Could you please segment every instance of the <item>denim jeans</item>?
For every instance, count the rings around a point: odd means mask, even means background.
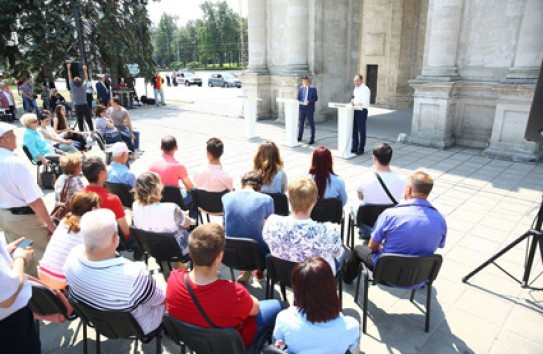
[[[247,353],[252,353],[256,343],[256,339],[259,338],[266,329],[273,329],[276,319],[278,313],[283,310],[283,306],[279,300],[275,299],[269,300],[263,300],[259,302],[260,310],[256,317],[257,327],[257,332],[253,341],[247,351]]]
[[[27,112],[32,112],[32,109],[34,109],[37,116],[40,117],[38,116],[40,115],[39,108],[35,99],[30,99],[24,96],[23,97],[23,103],[26,108]]]
[[[183,201],[185,208],[189,209],[189,214],[190,218],[197,220],[198,218],[198,210],[193,200],[192,194],[185,189],[184,188],[180,190],[183,197]]]
[[[160,90],[155,89],[154,91],[155,105],[157,106],[159,105],[158,96],[159,94],[161,98],[160,103],[160,104],[164,105],[165,104],[164,97],[164,90],[162,89],[158,89]]]

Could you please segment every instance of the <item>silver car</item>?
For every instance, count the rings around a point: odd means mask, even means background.
[[[197,85],[200,87],[202,86],[202,79],[194,73],[187,71],[178,74],[177,79],[178,84],[183,84],[188,87],[188,86]]]
[[[233,74],[229,73],[226,73],[222,74],[218,73],[216,74],[212,74],[210,78],[208,78],[208,86],[211,87],[219,86],[220,87],[234,87],[241,88],[242,84],[240,80]]]

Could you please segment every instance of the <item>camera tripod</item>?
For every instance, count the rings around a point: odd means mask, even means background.
[[[461,280],[465,283],[472,277],[487,266],[493,264],[503,272],[520,284],[522,288],[527,288],[535,290],[543,290],[530,287],[529,284],[529,279],[538,243],[540,249],[540,253],[543,261],[543,233],[541,229],[543,222],[543,196],[538,213],[535,218],[531,228],[526,232],[501,250],[463,278]],[[502,267],[494,262],[524,240],[528,240],[528,252],[525,257],[524,272],[522,280],[518,279]]]

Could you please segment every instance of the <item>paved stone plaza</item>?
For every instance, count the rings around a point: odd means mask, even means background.
[[[543,323],[543,293],[522,288],[492,265],[472,278],[469,285],[463,284],[460,278],[529,228],[538,209],[543,191],[543,166],[539,163],[524,163],[490,159],[481,156],[479,150],[455,147],[447,150],[441,150],[393,142],[399,131],[409,133],[409,114],[391,112],[377,116],[379,109],[370,109],[368,149],[380,139],[388,139],[394,150],[393,167],[405,176],[418,169],[424,169],[434,177],[435,185],[430,200],[445,215],[449,229],[446,246],[442,251],[444,263],[433,289],[432,315],[429,334],[424,332],[424,291],[417,292],[415,305],[408,301],[409,291],[373,286],[369,291],[369,310],[368,333],[361,337],[360,349],[365,353],[543,353],[543,337],[539,332]],[[252,157],[263,138],[280,143],[284,141],[284,127],[271,121],[258,122],[257,131],[261,138],[250,140],[244,139],[244,122],[240,118],[239,100],[231,98],[211,104],[202,101],[191,104],[169,105],[162,108],[146,108],[130,111],[135,127],[141,131],[141,144],[145,152],[133,166],[137,171],[160,154],[159,139],[168,133],[176,136],[179,144],[178,159],[184,163],[190,173],[206,163],[205,141],[212,136],[220,137],[225,142],[224,168],[234,176],[238,188],[240,175],[252,168]],[[71,323],[41,325],[43,353],[82,353],[82,329],[78,320]],[[351,202],[355,202],[358,177],[372,166],[371,152],[350,160],[335,159],[335,172],[345,180]],[[313,147],[304,146],[294,148],[280,147],[288,178],[307,174]],[[526,245],[522,244],[502,258],[500,264],[520,277],[522,273]],[[332,148],[336,147],[336,130],[334,121],[317,125],[317,142]],[[103,353],[134,353],[133,342],[121,340],[106,340],[101,348]],[[361,319],[360,306],[353,301],[354,285],[344,285],[344,312]],[[179,348],[166,336],[163,341],[164,353],[179,353]],[[253,282],[248,285],[251,292],[262,298],[264,282]],[[541,259],[538,253],[532,275],[532,280],[542,273]],[[46,191],[47,205],[51,207],[53,200],[52,191]],[[90,352],[94,351],[94,333],[90,330]],[[153,343],[144,346],[145,353],[154,353]],[[19,147],[22,141],[22,129],[18,129]],[[533,285],[543,287],[539,278]],[[23,159],[20,146],[17,151]],[[92,153],[101,153],[95,148]]]

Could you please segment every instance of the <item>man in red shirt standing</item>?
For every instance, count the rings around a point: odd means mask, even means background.
[[[149,171],[157,173],[160,177],[162,183],[166,186],[170,186],[179,187],[179,182],[182,182],[185,188],[180,189],[183,196],[184,205],[189,208],[189,217],[196,219],[197,217],[197,209],[193,205],[192,195],[189,193],[193,188],[193,183],[188,174],[186,167],[177,160],[175,158],[175,154],[178,150],[176,139],[172,136],[166,136],[161,139],[161,149],[163,153],[162,157],[151,164],[149,168]]]
[[[129,240],[129,227],[125,217],[125,212],[122,204],[118,196],[111,193],[103,186],[107,179],[107,170],[104,161],[99,157],[93,156],[84,160],[82,164],[82,172],[90,184],[83,190],[97,193],[101,198],[101,208],[110,209],[115,215],[118,226],[127,240]]]
[[[155,103],[156,106],[159,106],[158,97],[159,93],[160,94],[161,100],[161,105],[163,106],[167,105],[165,104],[164,95],[164,90],[163,88],[164,80],[161,76],[158,70],[157,69],[156,74],[151,83],[154,89],[154,93]]]
[[[198,227],[189,235],[189,253],[193,263],[193,270],[189,272],[185,270],[175,270],[171,272],[168,281],[166,296],[167,309],[170,315],[180,320],[197,326],[209,328],[213,327],[232,328],[239,332],[248,351],[252,352],[255,341],[267,328],[273,328],[277,314],[284,306],[277,300],[264,300],[260,302],[245,289],[240,283],[217,279],[217,271],[224,255],[225,237],[224,228],[215,223],[209,223]],[[195,304],[195,297],[210,321],[208,322]]]

